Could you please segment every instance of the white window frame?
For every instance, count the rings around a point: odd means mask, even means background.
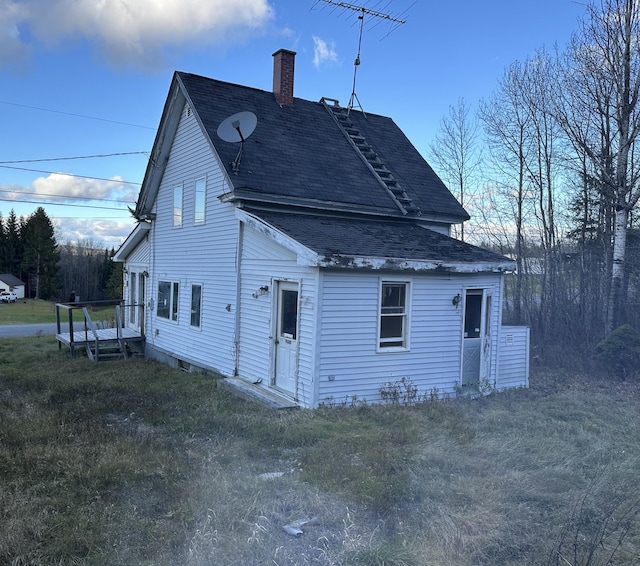
[[[201,329],[202,325],[202,315],[203,293],[203,284],[198,282],[198,283],[191,283],[190,306],[190,327],[196,329]],[[193,324],[194,308],[194,288],[198,286],[200,290],[200,294],[199,301],[197,307],[197,311],[198,317],[197,324]]]
[[[207,178],[206,176],[195,179],[194,183],[194,212],[193,221],[194,225],[204,224],[206,217],[206,205],[207,183]]]
[[[179,310],[179,300],[180,284],[178,281],[166,280],[158,280],[157,293],[157,298],[156,317],[162,319],[174,322],[178,322]],[[167,308],[162,310],[167,310],[167,316],[160,314],[161,299],[160,294],[160,288],[161,284],[169,285],[168,301]]]
[[[392,279],[387,278],[380,279],[379,286],[378,321],[376,352],[380,353],[409,351],[410,347],[410,313],[412,301],[411,298],[411,282],[405,279]],[[404,304],[396,307],[383,307],[384,298],[383,294],[387,286],[398,286],[400,285],[404,286]],[[402,322],[402,331],[401,335],[382,338],[383,325],[382,320],[387,317],[401,318]],[[401,308],[401,311],[392,312],[392,308],[396,309]]]
[[[182,185],[175,185],[172,192],[173,212],[173,227],[181,227],[183,220],[183,189]]]

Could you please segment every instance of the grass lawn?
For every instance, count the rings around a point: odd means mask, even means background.
[[[57,348],[54,338],[33,337],[0,341],[0,564],[25,565],[283,566],[304,565],[379,566],[558,565],[640,564],[640,388],[638,384],[562,374],[532,374],[532,388],[476,399],[430,401],[413,407],[385,406],[332,407],[315,410],[276,411],[236,398],[218,387],[213,377],[182,372],[144,359],[94,363]]]
[[[38,299],[21,299],[14,303],[6,304],[0,302],[0,325],[19,324],[29,324],[52,323],[56,323],[55,303]],[[106,317],[110,316],[115,318],[115,311],[113,305],[108,307],[90,308],[90,316],[96,320],[101,320]]]

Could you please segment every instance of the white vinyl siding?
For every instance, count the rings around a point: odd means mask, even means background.
[[[499,363],[496,387],[500,390],[513,387],[528,387],[529,381],[529,351],[530,329],[526,327],[504,326],[500,328],[499,345]]]
[[[389,383],[399,382],[404,377],[409,378],[422,394],[435,393],[439,395],[454,394],[461,375],[462,324],[463,308],[452,304],[453,297],[464,289],[488,287],[492,289],[494,306],[501,303],[499,274],[458,275],[415,274],[409,279],[410,287],[411,316],[409,321],[411,340],[411,350],[398,351],[388,356],[377,352],[380,278],[376,273],[349,273],[342,271],[325,273],[323,277],[321,331],[319,339],[318,402],[365,400],[376,402],[380,400],[380,388]],[[499,328],[499,309],[492,309],[492,328]],[[495,375],[495,357],[498,349],[494,345],[492,353],[492,371]]]
[[[148,349],[229,376],[234,375],[235,365],[236,250],[238,239],[238,223],[233,205],[220,202],[218,197],[229,190],[223,173],[193,114],[183,113],[154,207],[156,217],[152,226],[153,249],[149,267],[154,279],[150,284],[150,289],[156,289],[159,280],[180,282],[179,303],[184,314],[188,312],[191,302],[191,284],[202,284],[203,294],[200,328],[191,327],[191,315],[179,316],[178,325],[157,317],[155,308],[149,310],[152,315],[146,331]],[[178,233],[173,227],[173,188],[184,185],[183,204],[183,218],[195,218],[195,200],[194,181],[206,177],[207,185],[205,206],[207,222],[196,226],[186,221]]]
[[[242,378],[254,381],[262,380],[261,386],[268,388],[273,377],[273,336],[275,331],[272,310],[274,306],[274,286],[277,281],[291,281],[299,283],[298,348],[297,384],[295,396],[301,405],[310,407],[313,401],[314,352],[316,304],[316,269],[298,266],[296,255],[250,226],[243,225],[241,271],[240,278],[241,284],[240,293],[242,304],[240,316],[240,337],[239,374]],[[262,291],[263,287],[268,287],[268,292]]]

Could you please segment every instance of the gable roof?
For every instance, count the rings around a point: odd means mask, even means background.
[[[468,244],[409,221],[395,220],[340,218],[309,214],[294,214],[270,210],[259,210],[243,209],[244,221],[256,220],[265,223],[311,250],[317,255],[312,264],[322,267],[381,269],[396,269],[420,271],[475,272],[501,272],[515,269],[515,262],[499,254]]]
[[[11,274],[0,274],[0,281],[1,281],[12,288],[25,285],[25,283],[20,280],[16,277]]]
[[[174,76],[156,140],[136,209],[137,218],[145,218],[151,210],[181,112],[186,103],[192,111],[225,171],[232,188],[232,199],[276,203],[310,209],[343,211],[400,217],[402,213],[359,154],[323,103],[296,98],[292,106],[281,106],[270,92],[177,71]],[[454,223],[469,219],[468,215],[405,135],[390,118],[352,110],[349,116],[354,125],[359,129],[426,220]],[[242,111],[251,111],[257,116],[257,127],[245,142],[238,173],[231,167],[240,149],[239,144],[225,142],[217,136],[217,128],[225,118]]]

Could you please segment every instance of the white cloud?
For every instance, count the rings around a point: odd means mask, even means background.
[[[17,216],[28,216],[39,206],[43,207],[56,226],[56,236],[59,243],[91,240],[104,247],[118,247],[134,227],[135,222],[126,207],[133,207],[138,194],[138,188],[134,185],[122,183],[122,178],[117,176],[110,181],[80,178],[53,172],[49,176],[36,178],[29,187],[17,185],[0,185],[0,202],[3,208],[15,208]],[[5,219],[8,215],[7,210],[1,210]]]
[[[55,198],[55,202],[73,202],[79,199],[88,201],[103,200],[115,200],[129,204],[134,202],[139,192],[139,188],[135,185],[123,183],[122,177],[116,175],[109,181],[103,180],[82,178],[59,173],[53,173],[46,177],[40,177],[34,180],[28,196],[37,198],[50,199]],[[117,203],[105,203],[105,205],[117,206]]]
[[[117,65],[130,64],[158,66],[164,52],[168,47],[211,45],[240,41],[249,34],[260,31],[273,17],[273,10],[267,0],[0,0],[0,64],[9,60],[11,53],[24,52],[29,48],[24,37],[30,37],[52,44],[75,38],[83,38],[96,46],[110,62]],[[28,28],[28,34],[19,32]]]
[[[127,221],[104,218],[78,218],[60,217],[54,215],[50,216],[56,230],[56,237],[60,245],[69,242],[90,242],[98,248],[117,249],[131,232],[135,225],[133,218]]]
[[[0,0],[0,66],[12,66],[19,68],[21,63],[28,57],[29,50],[27,46],[21,42],[20,37],[19,24],[24,18],[24,11],[22,5],[11,1]]]
[[[329,44],[324,40],[317,36],[313,36],[314,48],[314,54],[313,65],[317,68],[326,63],[335,63],[339,60],[333,44]]]

